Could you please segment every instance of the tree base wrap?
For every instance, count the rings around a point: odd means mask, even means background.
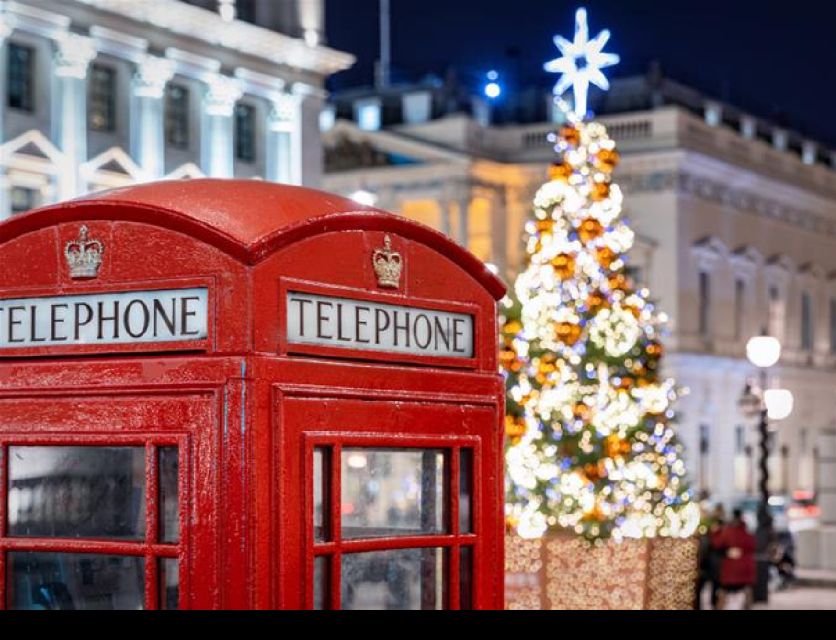
[[[693,608],[698,571],[697,560],[699,542],[696,538],[657,538],[625,541],[619,544],[611,540],[595,546],[578,537],[563,535],[548,535],[542,539],[527,540],[510,534],[506,539],[506,609],[513,610],[543,609],[548,610],[684,610]]]

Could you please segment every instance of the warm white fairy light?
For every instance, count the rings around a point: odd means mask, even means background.
[[[657,369],[662,350],[657,338],[664,318],[650,303],[647,289],[636,291],[625,274],[626,254],[634,243],[634,232],[620,220],[623,197],[617,186],[609,183],[617,158],[614,144],[601,124],[569,119],[572,124],[553,139],[562,161],[552,169],[552,178],[536,193],[534,217],[526,225],[528,266],[515,283],[518,323],[506,325],[506,346],[517,364],[508,398],[523,414],[509,418],[517,431],[507,456],[508,476],[512,486],[507,514],[522,537],[539,537],[550,527],[569,529],[592,539],[605,535],[615,538],[691,535],[698,523],[698,511],[691,505],[684,481],[685,470],[670,422],[678,391],[673,380],[660,380]]]

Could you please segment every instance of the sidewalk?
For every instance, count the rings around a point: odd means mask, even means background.
[[[798,587],[809,587],[829,589],[836,589],[836,571],[817,569],[796,569],[796,575],[797,581],[796,583]]]
[[[836,610],[836,588],[814,588],[803,586],[797,586],[790,589],[771,593],[768,605],[758,604],[754,606],[754,610]]]

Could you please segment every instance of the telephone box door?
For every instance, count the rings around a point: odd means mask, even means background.
[[[501,557],[501,531],[494,531],[502,510],[496,475],[501,453],[495,405],[376,401],[291,397],[281,402],[282,462],[287,472],[279,474],[285,505],[281,527],[286,549],[300,548],[303,552],[294,558],[280,553],[281,574],[290,581],[280,590],[285,606],[318,609],[462,609],[494,607],[496,568],[486,559]],[[294,537],[300,546],[287,542]]]
[[[191,395],[176,393],[145,396],[125,390],[76,391],[72,394],[56,389],[35,394],[0,394],[0,561],[0,609],[170,609],[215,607],[213,532],[216,508],[213,492],[197,491],[196,487],[213,486],[212,466],[198,456],[212,453],[215,410],[212,394]],[[193,566],[202,568],[200,581],[191,580]]]

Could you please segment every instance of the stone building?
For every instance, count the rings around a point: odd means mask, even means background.
[[[353,56],[324,47],[324,0],[293,0],[277,3],[266,0],[210,0],[183,2],[176,0],[2,0],[0,12],[0,220],[15,213],[94,190],[154,179],[203,176],[246,177],[317,186],[321,176],[319,118],[325,96],[323,88],[326,77],[353,64]]]
[[[764,328],[783,342],[783,357],[770,382],[791,389],[796,401],[792,417],[773,426],[770,460],[771,488],[775,493],[817,492],[825,524],[836,525],[836,261],[836,154],[813,140],[706,97],[686,86],[654,74],[614,82],[612,92],[590,104],[618,144],[623,159],[614,176],[625,192],[625,214],[638,234],[630,260],[631,269],[670,318],[665,371],[691,391],[677,406],[692,486],[710,500],[731,506],[757,493],[757,427],[740,413],[738,402],[748,377],[755,373],[745,357],[746,341]],[[530,211],[532,196],[544,180],[553,152],[547,137],[559,120],[544,93],[513,110],[510,117],[481,100],[463,99],[443,83],[338,94],[325,117],[326,189],[373,202],[443,231],[495,266],[510,283],[524,262],[523,224]],[[802,561],[813,565],[819,555],[836,564],[836,538],[806,532]]]

